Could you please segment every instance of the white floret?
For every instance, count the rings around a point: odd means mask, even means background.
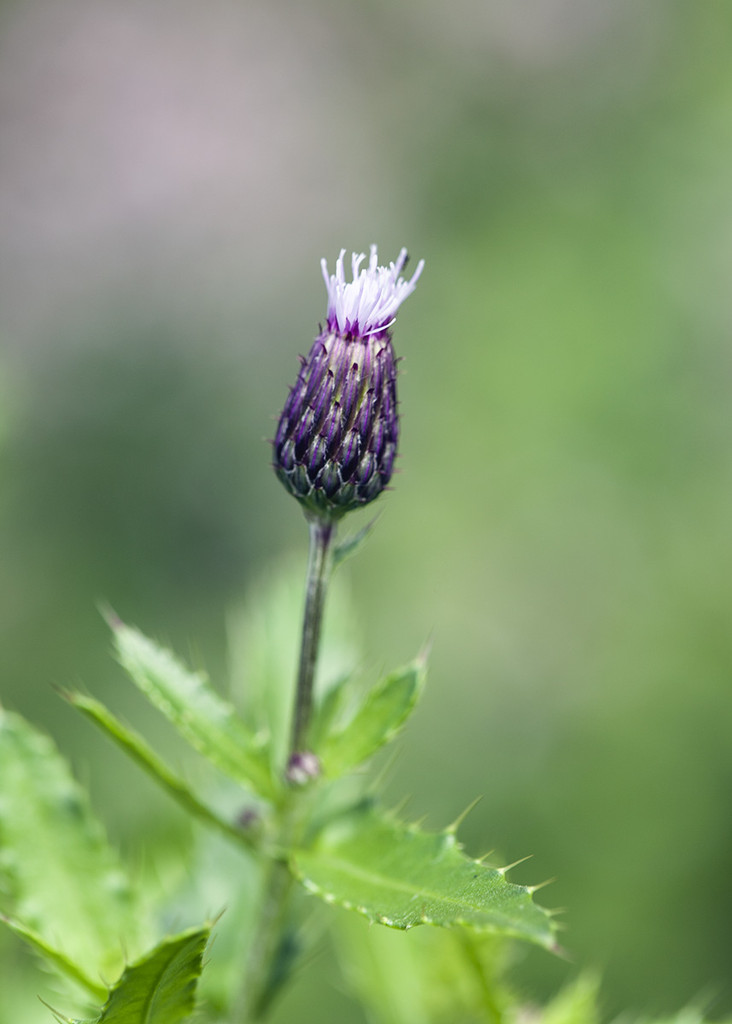
[[[334,274],[329,274],[326,259],[320,261],[328,295],[328,318],[341,333],[353,333],[363,337],[387,329],[393,324],[400,305],[414,290],[424,266],[424,260],[420,260],[410,281],[398,276],[406,263],[407,250],[403,247],[396,261],[385,267],[378,266],[377,246],[371,245],[368,267],[360,269],[366,254],[352,254],[352,281],[346,282],[344,264],[345,249],[340,251]]]

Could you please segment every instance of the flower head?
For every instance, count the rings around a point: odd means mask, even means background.
[[[392,474],[398,439],[396,364],[390,333],[399,306],[414,289],[424,266],[421,260],[409,281],[400,276],[408,257],[405,248],[389,267],[379,267],[376,246],[371,247],[368,266],[361,268],[365,255],[352,254],[352,282],[345,281],[344,249],[337,259],[335,274],[329,274],[325,259],[321,264],[328,294],[326,329],[316,339],[284,406],[274,443],[273,465],[280,480],[310,513],[334,519],[373,500],[386,487]]]

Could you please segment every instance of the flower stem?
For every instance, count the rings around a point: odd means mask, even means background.
[[[329,553],[330,545],[335,535],[335,523],[331,520],[314,517],[309,520],[310,534],[310,544],[302,638],[297,683],[290,754],[294,755],[306,751],[307,735],[311,717],[313,689],[325,596],[330,568]]]
[[[240,1001],[235,1019],[243,1024],[255,1024],[265,1019],[273,997],[278,987],[276,963],[282,954],[287,922],[287,907],[292,878],[287,863],[273,855],[264,869],[262,901],[252,942]]]
[[[254,1024],[265,1019],[273,998],[287,973],[292,942],[288,942],[288,925],[290,894],[293,880],[287,863],[287,851],[297,842],[306,793],[287,772],[298,756],[306,752],[307,736],[312,711],[313,691],[325,596],[330,568],[330,545],[335,535],[335,523],[316,517],[309,519],[310,543],[300,656],[297,679],[291,743],[286,770],[287,791],[276,809],[275,830],[275,843],[264,865],[262,897],[236,1019],[245,1024]]]

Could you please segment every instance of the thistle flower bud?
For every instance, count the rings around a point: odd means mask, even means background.
[[[301,360],[301,369],[281,415],[274,443],[273,465],[279,479],[310,513],[333,520],[372,501],[385,489],[392,475],[399,433],[396,388],[396,363],[390,331],[401,303],[414,290],[425,261],[420,261],[410,281],[399,276],[407,260],[405,248],[388,268],[378,266],[376,246],[371,247],[368,267],[358,270],[366,255],[352,255],[352,282],[345,282],[343,249],[336,263],[336,272],[330,276],[325,259],[321,264],[328,295],[326,327],[316,339],[307,358]]]

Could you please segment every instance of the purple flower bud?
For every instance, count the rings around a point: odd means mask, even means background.
[[[420,261],[410,281],[399,276],[408,258],[405,248],[388,268],[377,266],[377,247],[372,245],[368,267],[359,269],[365,255],[352,254],[352,281],[346,283],[342,250],[336,263],[336,274],[329,275],[325,259],[321,264],[328,294],[326,327],[314,343],[285,404],[274,442],[273,465],[280,480],[310,513],[334,519],[375,499],[391,479],[398,441],[396,363],[390,331],[401,303],[415,288],[425,261]]]
[[[303,786],[319,777],[321,772],[320,762],[316,755],[310,752],[305,751],[293,753],[289,758],[285,774],[287,781],[294,785]]]

